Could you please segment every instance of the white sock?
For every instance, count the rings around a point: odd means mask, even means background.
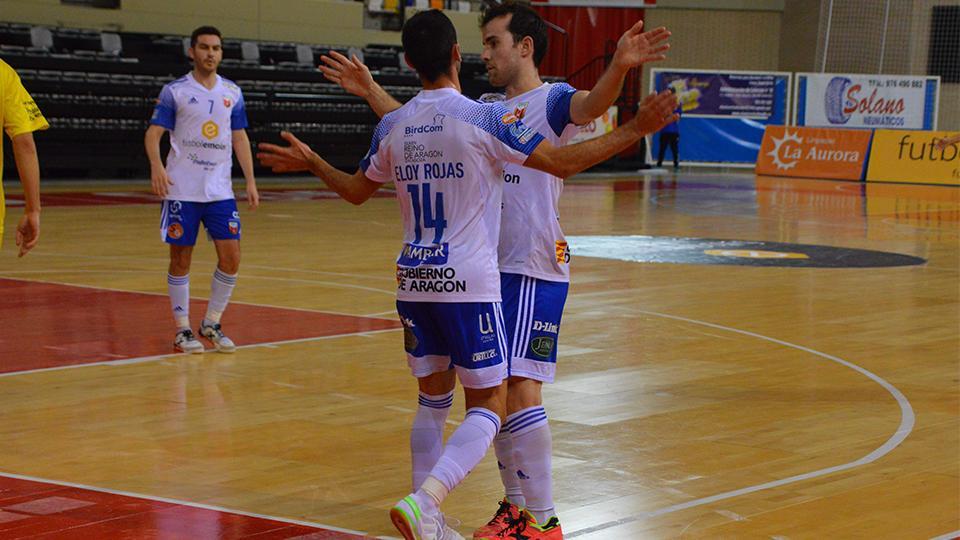
[[[532,514],[539,524],[543,524],[552,517],[556,515],[552,492],[552,438],[545,410],[542,406],[535,406],[517,412],[507,417],[504,427],[510,431],[513,444],[517,473],[528,511]]]
[[[419,394],[419,404],[411,431],[410,441],[412,468],[412,483],[413,491],[418,490],[426,477],[437,462],[443,450],[443,438],[444,426],[453,401],[453,391],[446,394],[438,395]]]
[[[510,433],[504,426],[494,439],[493,444],[498,462],[498,466],[501,478],[505,491],[505,496],[508,501],[520,507],[524,507],[526,503],[517,474],[512,438]]]
[[[168,294],[170,298],[173,316],[175,320],[178,330],[190,328],[189,317],[189,303],[190,291],[189,274],[182,276],[175,276],[168,274]]]
[[[237,280],[237,274],[230,275],[223,272],[218,268],[214,271],[211,287],[211,291],[206,314],[203,321],[209,324],[215,324],[219,323],[222,315],[226,308]]]
[[[475,407],[468,410],[463,422],[450,436],[439,459],[431,471],[429,476],[440,482],[447,492],[453,490],[482,459],[489,448],[494,437],[500,428],[500,420],[497,414],[485,408]],[[445,495],[431,492],[439,504]],[[431,481],[429,477],[424,483]]]

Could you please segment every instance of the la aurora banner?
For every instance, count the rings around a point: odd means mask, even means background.
[[[764,135],[756,166],[756,173],[761,175],[858,180],[862,179],[871,139],[871,131],[863,130],[776,126],[767,126]]]
[[[799,126],[839,127],[847,128],[935,129],[937,103],[939,92],[939,77],[851,74],[798,73],[796,80],[795,124]]]

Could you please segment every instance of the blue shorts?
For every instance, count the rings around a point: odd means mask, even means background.
[[[501,285],[502,301],[510,354],[510,375],[523,377],[544,382],[553,382],[556,371],[557,343],[562,314],[569,287],[569,283],[548,281],[518,274],[501,273]]]
[[[456,368],[458,378],[464,387],[478,389],[499,386],[507,376],[506,342],[500,302],[474,303],[453,303],[397,301],[397,310],[404,328],[404,344],[412,374],[419,378]]]
[[[166,200],[162,202],[160,238],[169,244],[192,246],[196,243],[200,223],[203,223],[208,233],[208,237],[215,240],[240,240],[241,224],[235,199],[228,199],[209,203],[188,201]]]

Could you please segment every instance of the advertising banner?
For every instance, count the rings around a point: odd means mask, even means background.
[[[682,115],[678,123],[680,164],[698,165],[715,164],[738,167],[754,167],[766,125],[784,125],[788,123],[788,106],[790,102],[791,74],[784,72],[720,71],[701,69],[655,69],[651,69],[650,90],[658,92],[668,88],[675,90],[681,103]],[[660,137],[655,134],[651,139],[651,156],[659,157]]]
[[[573,144],[598,137],[610,132],[616,128],[618,119],[618,108],[612,105],[603,115],[580,127],[579,131],[568,144]]]
[[[871,132],[866,130],[851,130],[801,127],[767,126],[765,132],[756,164],[756,173],[761,175],[858,180],[862,179],[870,144]]]
[[[946,138],[952,132],[887,130],[877,130],[874,135],[867,174],[867,181],[936,184],[960,186],[960,142],[947,145],[942,149],[936,148],[935,144],[938,139]]]
[[[939,77],[854,74],[825,74],[801,73],[797,75],[796,112],[795,125],[802,126],[837,127],[852,128],[934,129],[936,125],[936,111],[939,88]]]
[[[684,115],[691,117],[732,117],[766,119],[773,115],[774,109],[777,75],[768,73],[679,72],[666,71],[657,74],[657,89],[672,88],[676,91],[682,105]]]

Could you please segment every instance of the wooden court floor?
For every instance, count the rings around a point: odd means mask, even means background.
[[[554,442],[555,495],[566,537],[584,539],[725,538],[932,538],[960,536],[960,193],[956,188],[756,178],[752,174],[691,172],[676,175],[597,177],[567,183],[560,212],[573,248],[573,280],[561,330],[558,381],[544,391]],[[243,211],[243,256],[238,287],[223,323],[242,347],[236,354],[171,355],[172,324],[165,298],[166,253],[157,229],[159,206],[125,186],[48,186],[40,247],[18,261],[11,238],[18,209],[8,208],[0,275],[0,538],[27,537],[30,530],[9,525],[19,514],[3,505],[6,481],[44,481],[94,493],[118,493],[166,504],[273,519],[289,528],[243,536],[230,527],[149,518],[122,529],[127,538],[340,538],[352,531],[371,536],[393,536],[386,510],[409,491],[408,430],[416,403],[416,387],[406,368],[394,315],[393,262],[400,237],[396,200],[386,195],[358,207],[330,198],[308,183],[298,188],[264,185],[264,203],[256,213]],[[722,264],[626,261],[613,248],[608,257],[577,257],[578,236],[671,238],[769,242],[770,250],[713,250]],[[921,257],[925,264],[867,267],[750,266],[751,258],[776,256],[778,243],[870,250]],[[444,505],[465,536],[490,518],[501,492],[492,452]],[[213,246],[201,243],[195,252],[192,280],[195,324],[202,312],[214,263]],[[47,538],[89,538],[56,511],[32,515]],[[462,418],[462,396],[457,397],[449,428]]]

